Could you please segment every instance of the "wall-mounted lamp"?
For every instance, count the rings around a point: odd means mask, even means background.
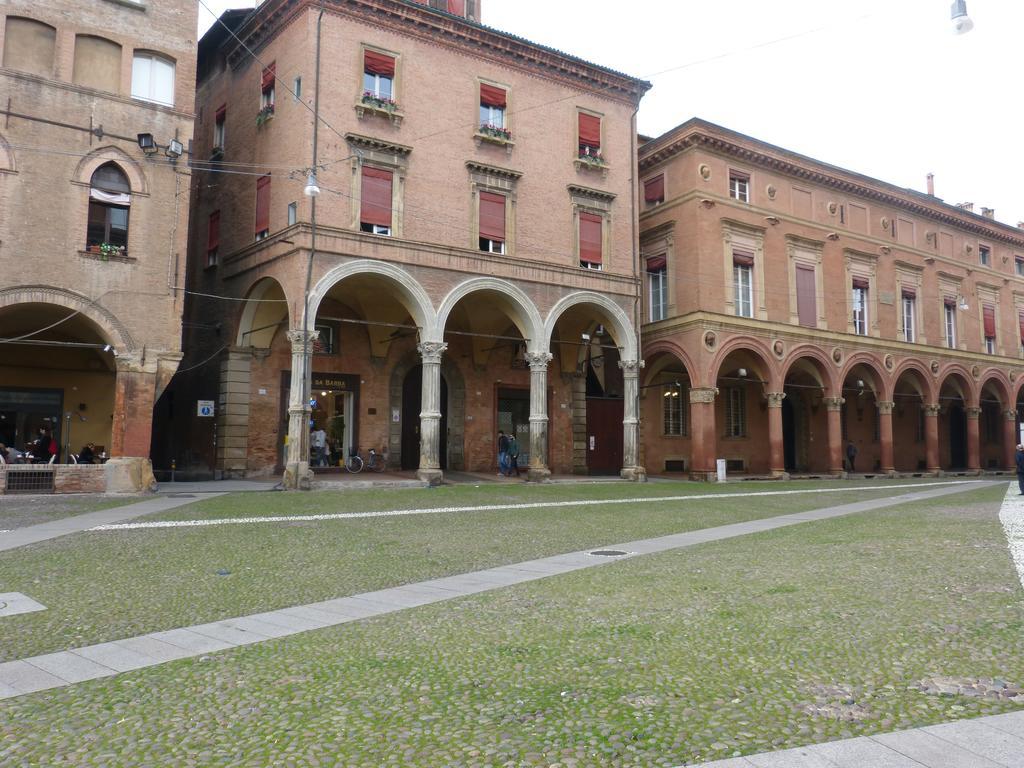
[[[307,176],[307,181],[303,191],[305,196],[312,198],[316,198],[320,195],[321,191],[317,183],[316,173],[312,171]]]
[[[171,139],[166,148],[165,149],[165,155],[173,160],[175,160],[181,156],[184,149],[182,143],[176,139]]]
[[[110,344],[105,344],[103,348],[103,352],[109,352],[113,349],[112,348]]]
[[[160,151],[151,133],[139,133],[137,136],[138,145],[146,155],[152,155]]]
[[[591,335],[587,333],[581,333],[581,339],[583,342],[587,342],[591,341]]]
[[[739,368],[737,373],[740,378],[745,378],[747,375],[747,369],[743,368]]]
[[[970,308],[968,303],[965,297],[959,295],[958,300],[958,306],[961,311],[968,311]]]
[[[954,0],[951,7],[951,21],[954,33],[958,35],[966,34],[972,30],[974,26],[973,22],[967,14],[966,5],[966,0]]]

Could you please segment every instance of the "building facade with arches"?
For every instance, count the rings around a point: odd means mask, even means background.
[[[223,476],[284,474],[290,486],[304,486],[313,470],[333,471],[352,450],[384,452],[389,466],[438,483],[446,470],[496,472],[498,430],[518,437],[522,468],[538,479],[552,472],[644,475],[638,459],[639,281],[636,241],[635,111],[649,84],[479,25],[480,3],[415,3],[386,0],[323,3],[295,0],[269,0],[252,13],[227,12],[200,42],[196,153],[211,160],[209,172],[198,172],[193,201],[186,369],[172,387],[175,400],[216,399],[219,417],[211,424],[176,411],[168,429],[180,436],[162,463]],[[312,169],[317,34],[322,44],[315,205],[303,192]],[[328,433],[328,456],[310,454],[310,426]]]
[[[181,360],[181,323],[188,224],[188,162],[142,152],[136,134],[149,132],[162,149],[175,138],[184,156],[193,131],[196,5],[188,2],[35,2],[8,0],[0,11],[0,113],[0,442],[22,450],[44,426],[58,445],[55,463],[70,463],[86,442],[110,457],[104,483],[88,485],[88,490],[129,490],[149,487],[153,407]]]
[[[717,459],[726,459],[729,472],[752,475],[975,472],[1012,469],[1021,418],[1021,390],[1024,383],[1024,230],[998,222],[989,208],[974,214],[972,204],[950,205],[935,196],[930,177],[926,194],[902,189],[695,119],[640,145],[640,243],[645,285],[641,399],[643,462],[649,471],[713,477]]]

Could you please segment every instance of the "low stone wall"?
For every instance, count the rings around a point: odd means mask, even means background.
[[[83,493],[105,493],[107,484],[104,467],[100,465],[6,465],[0,466],[0,493],[51,493],[60,494]]]

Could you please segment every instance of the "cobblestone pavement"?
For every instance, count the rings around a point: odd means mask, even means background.
[[[131,504],[138,500],[99,495],[8,495],[0,494],[0,531],[5,532],[72,516]]]
[[[823,520],[917,500],[938,498],[986,484],[941,486],[890,497],[625,543],[594,551],[580,551],[348,597],[139,636],[0,664],[0,699],[51,689],[234,647],[238,647],[465,596],[592,567],[626,557],[655,553],[818,520]]]

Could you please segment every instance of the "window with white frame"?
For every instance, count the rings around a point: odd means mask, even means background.
[[[902,297],[901,302],[903,326],[903,340],[908,343],[914,343],[916,339],[915,333],[916,327],[916,292],[912,289],[904,288],[902,291]]]
[[[729,176],[729,196],[734,199],[746,203],[750,203],[749,194],[750,178],[749,174],[736,171],[730,171]]]
[[[288,204],[287,215],[287,221],[288,227],[297,223],[297,202],[292,202]]]
[[[746,390],[741,387],[730,387],[725,390],[725,437],[740,438],[746,436]]]
[[[946,343],[947,348],[956,349],[957,345],[957,319],[956,312],[957,310],[955,298],[948,297],[944,299],[944,308],[943,312]]]
[[[479,117],[481,129],[485,129],[497,132],[507,129],[505,117],[507,106],[507,91],[503,88],[485,83],[480,83],[480,100]]]
[[[734,250],[733,259],[734,295],[735,314],[740,317],[753,318],[753,275],[754,259],[753,254],[745,251]]]
[[[1015,257],[1014,264],[1015,262],[1015,274],[1018,276],[1024,276],[1024,258],[1020,257]]]
[[[364,68],[363,91],[364,97],[370,97],[378,101],[382,104],[394,104],[394,82],[397,68],[396,63],[396,57],[382,52],[364,49]]]
[[[648,284],[648,290],[649,322],[656,322],[666,318],[668,300],[667,271],[666,258],[663,256],[648,259],[646,264]]]
[[[263,69],[261,77],[261,88],[260,107],[265,117],[273,114],[275,110],[276,76],[276,62],[272,62]]]
[[[172,60],[155,53],[142,51],[136,51],[133,58],[132,81],[132,87],[131,94],[133,98],[169,106],[174,106],[175,64]]]
[[[854,278],[852,286],[852,312],[853,330],[856,335],[868,336],[868,295],[869,285],[867,280],[860,278]]]
[[[222,152],[225,147],[226,133],[226,104],[217,109],[215,115],[215,119],[213,135],[213,147],[215,151],[220,149]]]
[[[984,245],[979,245],[979,263],[983,266],[991,266],[991,247]]]
[[[686,392],[679,383],[674,383],[663,386],[663,434],[667,436],[681,436],[687,434],[685,398]]]
[[[302,76],[295,76],[293,80],[293,85],[292,89],[293,95],[293,101],[297,102],[301,100],[302,96]]]
[[[996,332],[995,309],[995,305],[983,305],[982,309],[983,319],[984,346],[986,354],[995,354],[996,350]]]

